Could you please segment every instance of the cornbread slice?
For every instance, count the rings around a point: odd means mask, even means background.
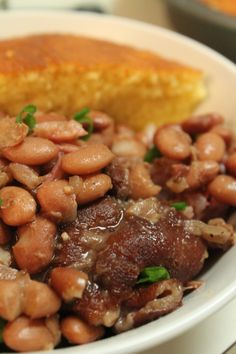
[[[167,60],[150,52],[138,50],[130,47],[104,41],[71,35],[61,35],[50,34],[46,35],[37,35],[16,39],[0,41],[0,109],[12,115],[17,114],[26,104],[33,103],[42,111],[58,111],[70,115],[86,106],[107,112],[119,122],[128,123],[134,128],[139,129],[151,121],[160,124],[164,122],[173,122],[186,118],[200,101],[205,97],[206,91],[204,85],[202,72],[173,61]]]

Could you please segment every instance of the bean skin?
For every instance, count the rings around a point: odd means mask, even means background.
[[[209,193],[217,200],[220,202],[234,206],[236,206],[236,181],[233,177],[226,175],[219,175],[209,184],[208,189]]]
[[[63,156],[62,161],[62,168],[66,173],[74,175],[87,175],[98,171],[107,166],[112,160],[114,156],[112,152],[108,148],[108,147],[103,144],[92,144],[88,145],[82,146],[76,151]]]
[[[5,118],[0,120],[0,149],[2,149],[8,147],[12,147],[20,143],[24,140],[28,133],[28,126],[23,123],[17,123],[15,118],[9,118]]]
[[[1,279],[0,282],[0,299],[1,297],[0,306],[0,317],[5,319],[6,320],[11,321],[18,317],[21,314],[22,310],[22,306],[20,292],[21,291],[20,284],[17,280],[10,280],[6,279],[6,280]]]
[[[36,119],[37,123],[49,122],[54,121],[66,121],[67,119],[64,115],[57,113],[53,112],[47,113],[43,113],[39,112],[35,114]]]
[[[27,165],[38,165],[45,164],[54,158],[55,158],[58,153],[59,149],[54,143],[49,140],[43,138],[35,137],[26,137],[24,141],[20,144],[16,146],[7,148],[3,150],[3,156],[9,160],[15,162]]]
[[[224,140],[226,145],[229,145],[231,142],[233,137],[231,131],[227,128],[223,126],[220,125],[216,125],[209,131],[218,135]]]
[[[223,158],[225,151],[225,143],[223,139],[218,135],[214,133],[210,132],[201,135],[198,137],[195,145],[197,150],[199,160],[210,160],[218,162],[220,162]]]
[[[26,286],[25,290],[24,309],[24,313],[28,316],[33,319],[45,317],[48,317],[56,313],[60,309],[61,305],[61,300],[53,290],[46,284],[36,281],[30,281]]]
[[[55,121],[45,122],[37,124],[34,130],[34,134],[39,137],[45,138],[50,140],[56,143],[70,142],[72,140],[77,139],[82,136],[86,135],[88,133],[83,129],[82,125],[74,120],[69,120],[71,121]]]
[[[5,327],[3,331],[3,339],[5,344],[11,349],[15,351],[22,352],[29,352],[39,350],[49,350],[54,348],[55,344],[55,339],[49,328],[45,325],[45,321],[41,319],[34,320],[30,319],[25,316],[21,316],[14,321],[8,323]]]
[[[57,221],[62,222],[70,222],[75,220],[77,215],[77,208],[76,197],[74,193],[73,189],[66,180],[56,180],[52,181],[43,183],[41,187],[37,190],[37,197],[42,209],[42,212],[49,217]]]
[[[154,143],[163,155],[171,159],[178,160],[183,160],[187,158],[191,153],[191,139],[189,135],[184,132],[181,128],[177,126],[169,125],[170,126],[165,126],[158,129],[154,136]]]
[[[207,184],[213,180],[219,172],[219,165],[217,162],[213,161],[193,161],[190,166],[189,172],[188,173],[186,177],[186,180],[188,184],[191,189],[196,189],[206,184]]]
[[[215,126],[221,124],[224,120],[222,116],[216,113],[210,113],[206,114],[194,116],[193,116],[188,119],[181,124],[184,131],[185,131],[190,134],[195,134],[204,133],[208,131],[214,127]]]
[[[25,224],[29,222],[34,218],[36,210],[36,203],[34,199],[29,192],[20,187],[8,186],[10,187],[5,187],[0,190],[0,197],[2,200],[2,204],[0,212],[0,216],[1,216],[5,224],[12,226],[17,226]]]
[[[70,342],[74,344],[84,344],[92,342],[102,337],[104,333],[104,331],[103,327],[97,327],[89,325],[77,317],[75,316],[71,316],[64,318],[61,323],[61,329],[62,333],[66,339]]]
[[[85,178],[82,183],[80,188],[76,195],[76,199],[79,204],[85,204],[89,202],[93,201],[103,196],[112,188],[112,184],[111,179],[108,175],[104,174],[95,174],[97,175],[92,175]]]
[[[13,254],[19,268],[26,271],[31,274],[37,273],[43,270],[51,261],[53,257],[54,251],[54,240],[56,232],[56,227],[54,223],[47,219],[41,216],[37,216],[34,221],[18,228],[17,232],[19,240],[17,242],[13,247]]]
[[[83,292],[85,289],[87,284],[88,278],[87,274],[81,271],[74,268],[65,268],[59,267],[53,269],[51,273],[51,285],[56,291],[63,299],[65,301],[69,301],[82,298]]]
[[[228,158],[226,162],[226,167],[230,174],[234,176],[235,178],[236,176],[236,152],[235,152],[231,154]]]

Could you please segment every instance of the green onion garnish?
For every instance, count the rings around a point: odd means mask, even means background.
[[[90,137],[92,133],[94,128],[93,127],[93,121],[88,115],[89,111],[90,112],[89,108],[85,107],[80,111],[75,114],[73,119],[83,124],[84,122],[86,125],[86,129],[88,133],[88,134],[80,138],[86,142]]]
[[[33,130],[36,124],[36,120],[34,116],[34,114],[37,110],[36,106],[35,106],[31,104],[26,106],[25,106],[16,118],[16,122],[19,124],[24,123],[29,127],[29,134]]]
[[[148,267],[144,268],[140,274],[136,284],[149,283],[154,283],[159,281],[162,280],[170,279],[170,275],[166,268],[161,266],[154,266],[152,267]]]
[[[3,201],[0,197],[0,208],[3,204]]]
[[[186,206],[187,208],[187,203],[185,202],[177,202],[172,204],[171,203],[171,207],[175,208],[177,211],[181,211],[185,210]]]
[[[3,336],[3,331],[5,326],[7,322],[8,321],[6,321],[2,319],[0,319],[0,343],[3,343],[3,338],[2,334]]]
[[[155,145],[151,147],[147,152],[144,157],[144,161],[147,162],[151,163],[156,158],[160,158],[162,156],[160,151],[159,151]]]

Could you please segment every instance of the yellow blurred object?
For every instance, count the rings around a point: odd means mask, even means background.
[[[118,121],[129,124],[135,129],[139,129],[151,122],[158,124],[178,121],[186,118],[206,95],[202,72],[179,63],[165,59],[152,53],[113,43],[89,38],[69,35],[37,35],[24,38],[0,41],[0,109],[11,115],[15,115],[27,104],[31,103],[36,105],[39,110],[61,112],[69,116],[85,106],[108,113]]]
[[[216,10],[232,16],[236,16],[236,0],[201,0],[201,2],[202,2]]]

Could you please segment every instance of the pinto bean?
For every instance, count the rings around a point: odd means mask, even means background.
[[[74,120],[69,120],[71,121],[54,121],[38,123],[34,129],[34,134],[39,137],[48,139],[56,143],[59,143],[68,142],[72,140],[77,139],[82,136],[86,135],[88,133],[83,129],[82,125]]]
[[[219,175],[209,184],[208,189],[209,193],[217,200],[220,202],[231,205],[236,206],[236,181],[233,177],[226,175]]]
[[[94,174],[96,175],[87,176],[83,181],[81,185],[81,187],[78,191],[76,195],[76,199],[79,204],[85,204],[92,201],[104,196],[108,191],[108,190],[112,188],[112,184],[111,179],[108,175],[104,174]]]
[[[12,234],[9,227],[6,225],[0,220],[0,246],[7,244],[10,241]]]
[[[0,120],[0,149],[6,148],[8,147],[12,147],[20,143],[24,140],[28,133],[28,126],[23,123],[17,123],[15,118],[6,118]]]
[[[231,131],[227,128],[221,125],[216,125],[209,131],[218,135],[224,140],[226,145],[229,145],[231,142],[233,137]]]
[[[11,349],[15,351],[22,352],[29,352],[39,350],[49,350],[54,348],[55,344],[55,338],[53,334],[45,324],[45,320],[41,319],[36,320],[27,318],[26,316],[22,316],[11,322],[9,322],[6,326],[3,331],[3,339],[5,344]]]
[[[77,151],[79,148],[79,146],[77,145],[66,143],[58,145],[59,149],[59,151],[65,153],[65,154]]]
[[[197,150],[199,160],[210,160],[218,162],[220,162],[223,158],[225,151],[225,143],[223,139],[218,135],[214,133],[210,132],[201,135],[198,137],[195,145]]]
[[[49,140],[43,138],[35,137],[26,137],[24,141],[16,146],[7,148],[3,150],[3,156],[9,160],[13,162],[29,165],[39,165],[44,164],[48,162],[54,158],[58,153],[58,147],[54,143]]]
[[[219,165],[217,162],[213,161],[194,161],[190,166],[189,172],[188,173],[186,177],[186,179],[188,186],[192,189],[196,189],[208,183],[213,180],[215,176],[219,173]]]
[[[191,153],[191,140],[190,136],[183,131],[179,126],[169,125],[161,127],[157,130],[154,136],[154,143],[159,150],[160,150],[163,155],[171,159],[178,160],[183,160],[187,158]]]
[[[70,301],[77,298],[78,299],[82,298],[82,296],[87,284],[88,278],[87,274],[81,271],[74,268],[65,268],[59,267],[53,269],[51,273],[51,285],[62,298],[66,301]]]
[[[61,323],[61,329],[62,333],[66,339],[70,342],[74,344],[83,344],[92,342],[102,337],[104,333],[104,330],[102,326],[97,327],[89,325],[77,317],[75,316],[69,316],[65,318],[64,318]]]
[[[5,319],[6,320],[11,321],[18,317],[21,314],[22,310],[22,300],[20,294],[20,283],[16,280],[1,279],[0,282],[0,299],[1,297],[0,306],[0,317]]]
[[[34,218],[36,210],[36,203],[34,199],[31,194],[22,188],[11,186],[1,188],[0,193],[0,197],[2,200],[2,204],[0,212],[1,217],[5,224],[12,226],[19,226],[31,221]]]
[[[129,157],[131,156],[144,157],[144,156],[146,152],[146,148],[144,144],[134,138],[130,137],[117,137],[113,142],[112,149],[111,149],[114,154],[118,156]]]
[[[49,122],[54,121],[64,121],[68,119],[63,115],[58,113],[53,112],[47,113],[37,112],[35,115],[37,123]]]
[[[181,124],[184,131],[190,134],[195,134],[204,133],[208,131],[213,128],[213,127],[222,123],[223,123],[224,119],[222,116],[216,113],[210,113],[206,114],[194,116],[193,116],[186,120]]]
[[[31,168],[26,165],[21,164],[17,163],[10,163],[9,166],[9,168],[12,174],[13,178],[22,184],[26,186],[30,189],[33,189],[37,187],[40,183],[40,179],[38,174],[35,170]]]
[[[82,146],[76,151],[63,156],[62,161],[62,169],[67,173],[74,175],[85,175],[93,173],[98,171],[107,166],[112,160],[114,155],[108,148],[108,147],[102,144],[92,144],[88,145]]]
[[[56,180],[52,181],[43,183],[41,187],[37,190],[37,197],[41,207],[43,213],[51,218],[55,219],[56,221],[65,222],[70,222],[75,220],[77,215],[77,207],[76,198],[73,189],[66,180]]]
[[[160,192],[161,188],[160,186],[156,185],[152,182],[148,168],[147,164],[141,163],[133,166],[131,166],[130,170],[129,179],[129,183],[131,191],[131,196],[133,199],[146,198],[152,197],[157,195]]]
[[[234,176],[235,178],[236,176],[236,152],[235,152],[231,154],[228,158],[226,162],[226,167],[230,174]]]
[[[54,314],[58,311],[61,306],[61,300],[53,290],[46,284],[40,282],[34,281],[30,281],[26,286],[25,290],[24,307],[24,313],[32,319],[46,317],[50,316]]]
[[[113,121],[111,117],[110,117],[106,114],[102,112],[98,111],[91,111],[90,113],[89,111],[89,116],[93,121],[93,126],[96,132],[97,131],[103,131],[103,130],[108,128],[109,126],[113,125]]]
[[[31,274],[37,273],[43,270],[51,261],[53,256],[54,250],[54,240],[56,232],[56,226],[49,220],[41,216],[37,216],[34,221],[26,225],[19,227],[17,231],[19,239],[13,247],[13,254],[16,261],[20,269],[28,271]]]

